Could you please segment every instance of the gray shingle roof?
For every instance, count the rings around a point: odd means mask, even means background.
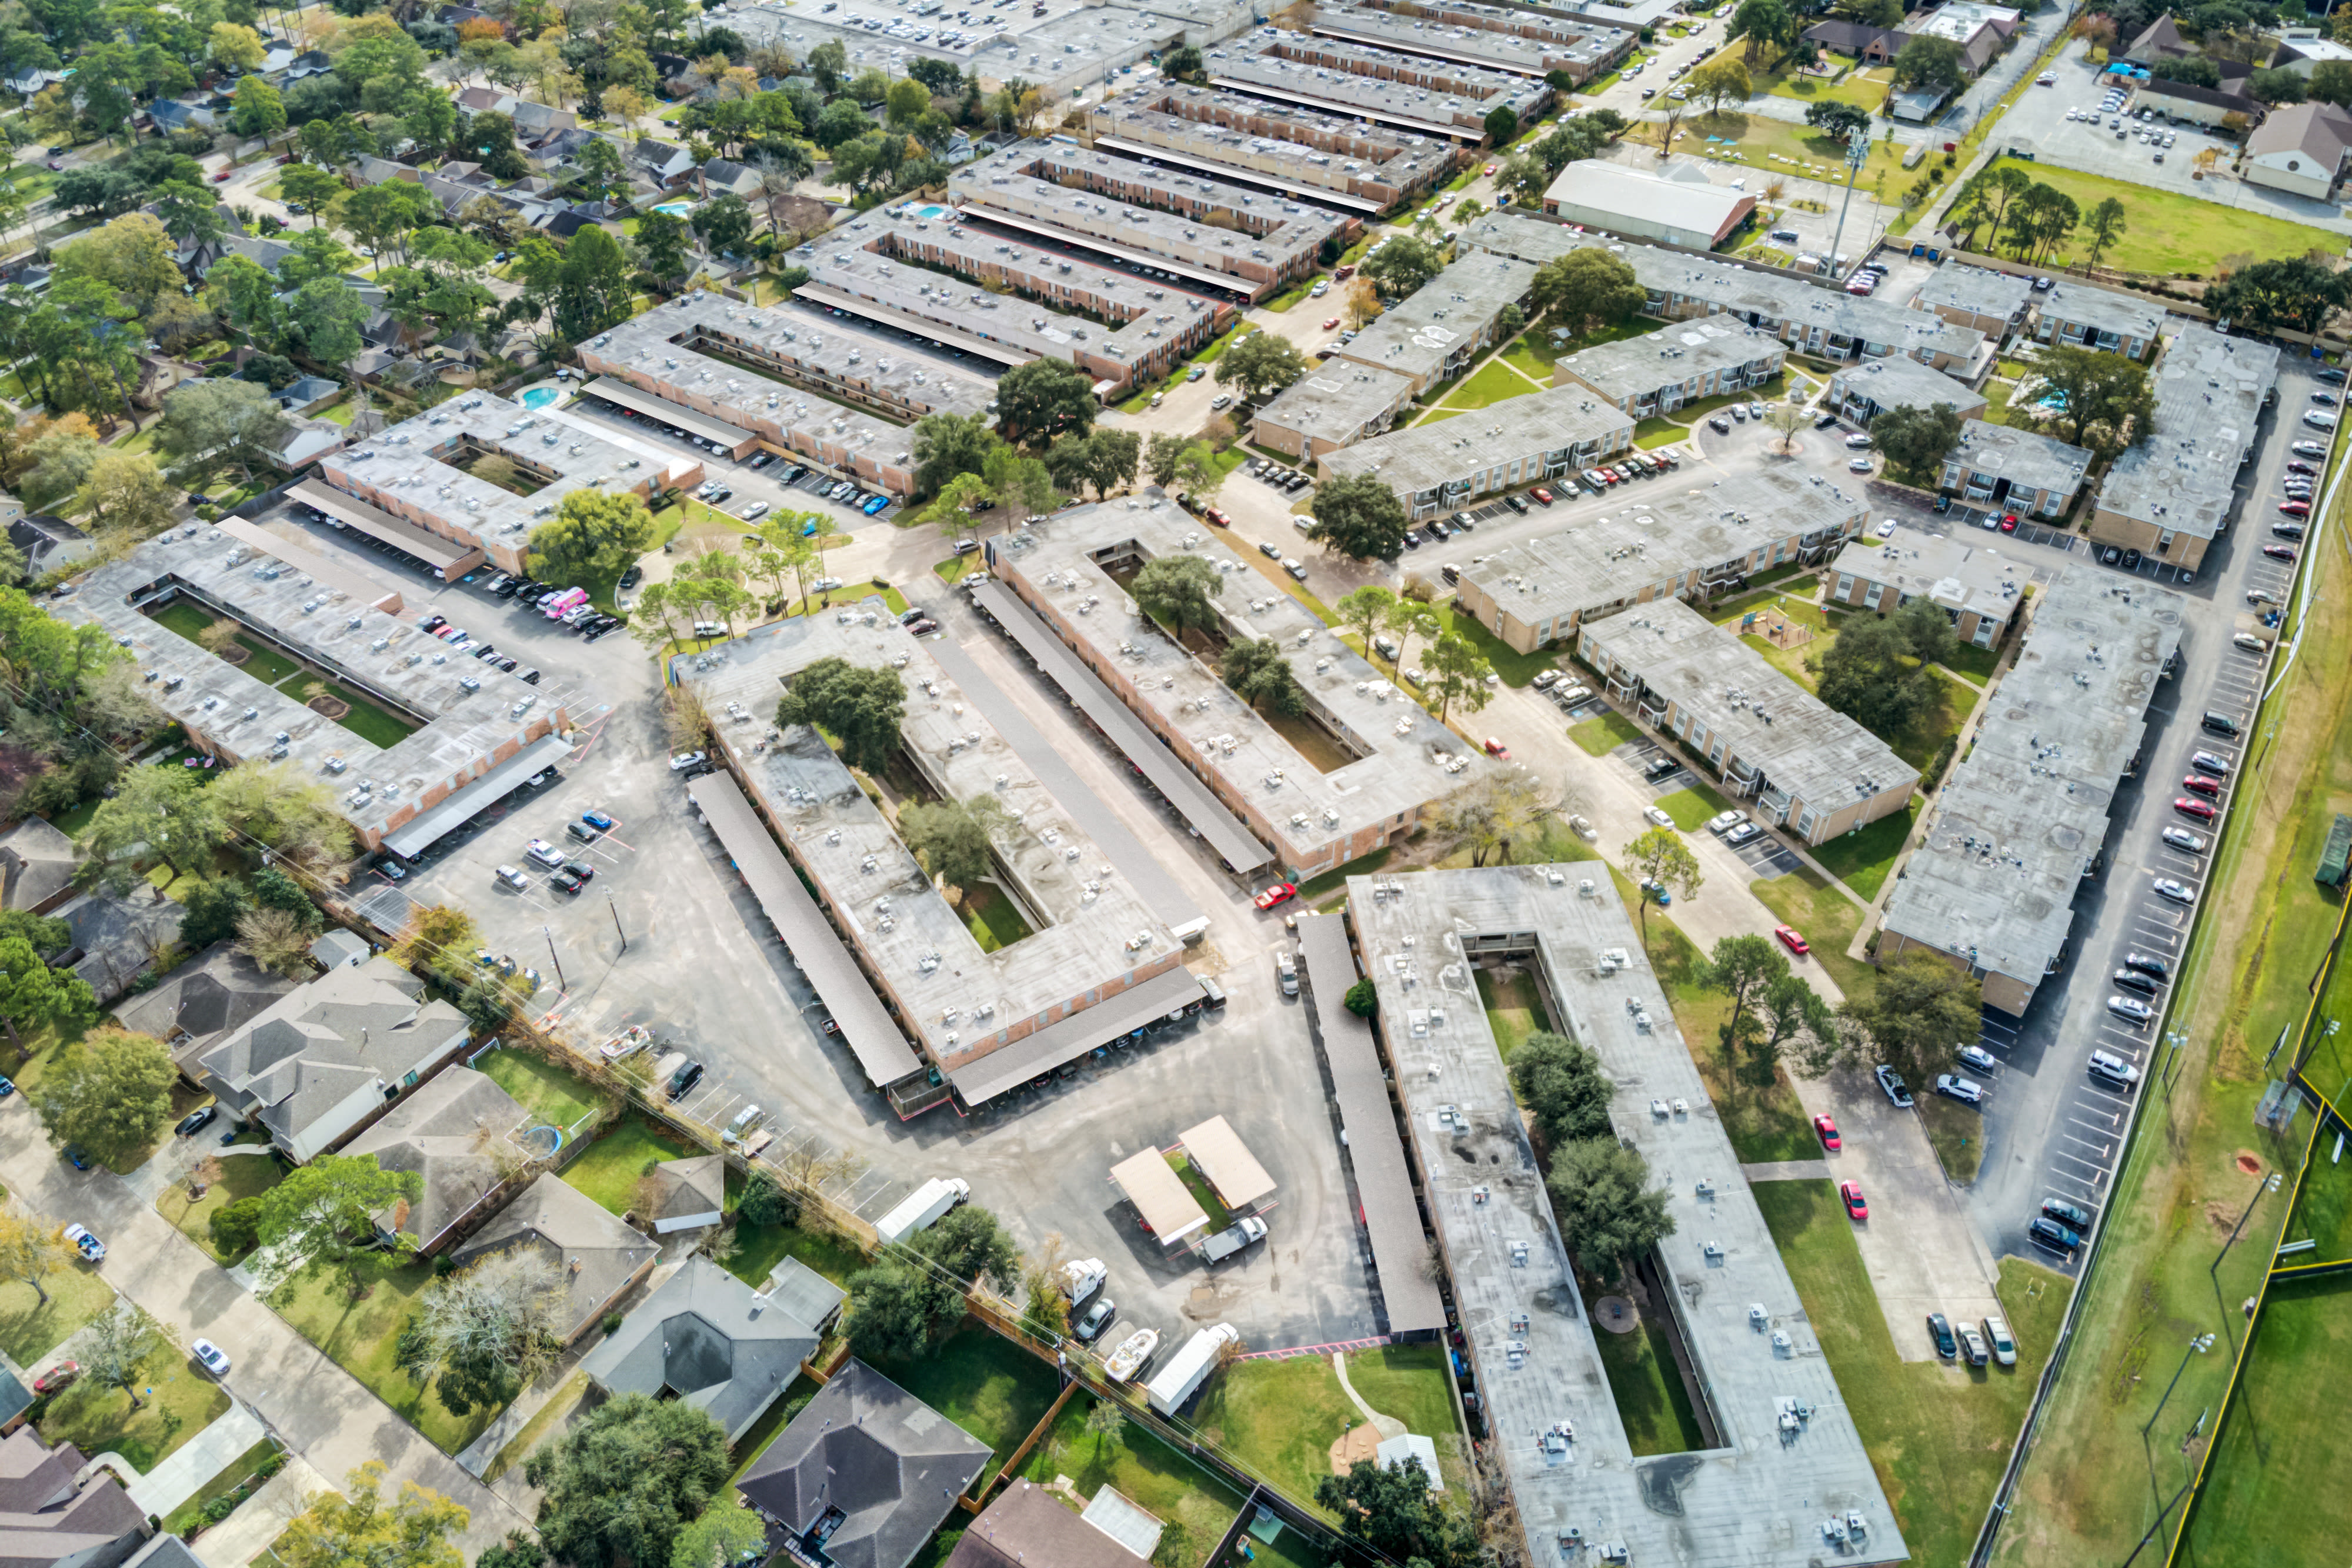
[[[628,1226],[602,1205],[554,1175],[542,1175],[480,1230],[451,1253],[460,1267],[498,1253],[523,1249],[538,1253],[565,1276],[570,1304],[565,1338],[580,1334],[638,1271],[651,1262],[658,1249],[651,1240]]]
[[[709,1259],[697,1256],[628,1314],[619,1331],[604,1339],[585,1359],[583,1366],[607,1393],[660,1394],[666,1390],[709,1413],[732,1439],[747,1429],[798,1373],[800,1362],[817,1346],[815,1331]]]
[[[521,1165],[525,1152],[510,1139],[529,1115],[498,1083],[478,1071],[454,1065],[424,1084],[348,1145],[344,1153],[374,1156],[382,1169],[418,1173],[424,1186],[419,1198],[404,1206],[394,1227],[429,1247],[451,1226],[461,1222]]]

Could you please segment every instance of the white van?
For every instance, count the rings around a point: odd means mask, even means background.
[[[2305,411],[2302,421],[2307,426],[2320,430],[2334,430],[2337,424],[2337,415],[2332,410],[2315,408]]]

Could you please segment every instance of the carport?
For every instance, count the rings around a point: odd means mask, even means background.
[[[1318,915],[1299,920],[1298,949],[1307,969],[1316,1029],[1322,1042],[1341,1117],[1343,1136],[1389,1331],[1393,1335],[1432,1334],[1446,1327],[1445,1307],[1435,1282],[1423,1271],[1429,1243],[1377,1046],[1367,1022],[1346,1009],[1342,999],[1359,977],[1343,918]]]
[[[522,748],[520,752],[404,824],[382,836],[381,847],[404,860],[411,860],[483,810],[500,802],[532,777],[569,754],[572,743],[561,734],[550,734]]]
[[[1192,1232],[1206,1227],[1209,1216],[1158,1149],[1148,1149],[1110,1168],[1110,1180],[1136,1207],[1147,1229],[1158,1238],[1164,1248],[1171,1248]]]
[[[1198,1000],[1204,994],[1197,978],[1181,966],[1150,978],[962,1066],[948,1069],[951,1083],[967,1106],[977,1106],[1033,1079],[1118,1040]]]
[[[722,773],[694,778],[688,784],[689,799],[711,828],[826,1010],[871,1082],[881,1089],[923,1070],[922,1065],[734,780]]]
[[[1274,856],[1157,737],[1146,725],[1091,674],[1072,650],[1002,584],[991,578],[975,584],[972,596],[1181,815],[1234,872],[1249,873],[1269,863]],[[989,543],[992,561],[995,541]]]
[[[1222,1113],[1181,1133],[1177,1142],[1227,1209],[1240,1213],[1252,1209],[1272,1194],[1276,1183],[1234,1131]]]
[[[291,500],[416,559],[432,568],[444,581],[456,581],[482,563],[486,556],[478,545],[463,544],[420,528],[313,479],[303,480],[287,492]]]
[[[600,376],[583,384],[582,393],[664,422],[688,434],[710,440],[731,458],[742,458],[760,439],[756,434],[641,390],[613,376]]]

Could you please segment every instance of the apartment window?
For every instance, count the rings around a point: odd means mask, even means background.
[[[1809,806],[1801,813],[1799,822],[1800,835],[1810,841],[1813,834],[1818,817],[1817,812]]]
[[[1707,754],[1710,764],[1720,767],[1724,752],[1723,742],[1718,738],[1710,747]]]
[[[1854,580],[1851,574],[1841,573],[1837,579],[1834,596],[1842,601],[1850,598]]]
[[[1874,610],[1879,607],[1884,589],[1884,584],[1872,584],[1868,588],[1864,600],[1866,607]]]

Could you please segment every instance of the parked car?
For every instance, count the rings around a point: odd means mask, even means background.
[[[1833,1118],[1826,1114],[1817,1114],[1812,1119],[1812,1126],[1823,1148],[1831,1152],[1839,1152],[1842,1148],[1841,1136]]]
[[[1839,1183],[1839,1194],[1851,1219],[1857,1221],[1867,1220],[1868,1209],[1864,1196],[1858,1183],[1849,1180]]]
[[[2036,1244],[2054,1251],[2072,1253],[2080,1247],[2083,1238],[2078,1233],[2046,1216],[2037,1216],[2029,1225],[2029,1237]]]
[[[193,1358],[208,1373],[216,1377],[226,1376],[231,1367],[231,1358],[215,1343],[207,1339],[196,1338],[191,1343],[190,1348]]]
[[[546,840],[540,838],[532,838],[526,845],[526,853],[528,857],[544,866],[560,866],[566,857],[563,851],[558,849]]]
[[[673,755],[669,763],[670,772],[678,773],[702,766],[706,760],[705,752],[695,751]]]
[[[1964,1066],[1990,1076],[1999,1070],[2000,1063],[1980,1045],[1972,1044],[1963,1047],[1957,1052],[1959,1060]]]
[[[81,1375],[82,1369],[78,1361],[65,1359],[33,1380],[32,1388],[35,1395],[47,1396],[60,1391],[73,1383]]]
[[[1937,1092],[1971,1105],[1981,1104],[1984,1097],[1982,1086],[1958,1075],[1946,1074],[1938,1076],[1936,1081]]]
[[[1962,1357],[1972,1366],[1985,1366],[1990,1355],[1977,1328],[1971,1324],[1963,1321],[1956,1330],[1960,1342]]]
[[[1709,831],[1719,837],[1748,822],[1748,814],[1736,808],[1727,810],[1710,819],[1706,825]]]
[[[2160,835],[2164,843],[2174,849],[2189,854],[2202,854],[2210,842],[2200,836],[2177,826],[2167,826]]]
[[[1108,1329],[1116,1316],[1116,1305],[1108,1297],[1103,1297],[1095,1301],[1073,1326],[1072,1332],[1082,1343],[1092,1343]]]
[[[1269,910],[1293,898],[1296,894],[1297,889],[1294,883],[1285,881],[1270,885],[1256,894],[1254,900],[1256,908],[1262,910]]]
[[[2093,1215],[2086,1210],[2073,1203],[2054,1198],[2044,1199],[2040,1206],[2042,1214],[2081,1234],[2087,1234],[2093,1224]]]
[[[667,1085],[667,1098],[673,1101],[679,1100],[699,1082],[705,1071],[703,1064],[689,1059],[674,1071]]]
[[[191,1112],[175,1126],[175,1136],[187,1137],[203,1129],[218,1116],[218,1108],[216,1104],[206,1104]]]
[[[101,1262],[106,1256],[106,1248],[103,1243],[83,1225],[73,1223],[65,1226],[62,1233],[63,1239],[71,1244],[85,1260],[94,1263]]]
[[[1773,935],[1792,953],[1801,956],[1809,954],[1810,947],[1805,939],[1792,928],[1785,924],[1776,926]]]
[[[1874,1076],[1881,1088],[1896,1109],[1912,1109],[1916,1102],[1902,1077],[1889,1066],[1882,1064],[1875,1068]]]
[[[2209,802],[2187,797],[2176,799],[2172,805],[2177,812],[2209,821],[2213,820],[2217,815],[2216,808]]]
[[[520,869],[509,865],[499,865],[495,871],[495,879],[515,891],[526,891],[530,885],[528,879]]]
[[[2106,1007],[2110,1014],[2136,1026],[2144,1027],[2153,1020],[2154,1013],[2147,1004],[2132,997],[2112,994],[2106,1000]]]
[[[2174,902],[2184,904],[2193,903],[2196,896],[2193,890],[2177,879],[2168,878],[2158,878],[2152,882],[2153,890],[2159,896]]]
[[[1958,1342],[1948,1320],[1940,1312],[1927,1314],[1927,1326],[1937,1355],[1946,1360],[1955,1359],[1958,1352]]]

